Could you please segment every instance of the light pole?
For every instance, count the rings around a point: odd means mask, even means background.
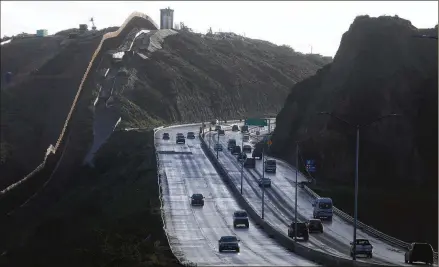
[[[217,136],[218,136],[217,140],[217,144],[219,144],[219,131],[217,131]],[[217,148],[217,153],[216,157],[218,160],[218,155],[219,151]]]
[[[294,234],[295,238],[295,242],[297,242],[297,205],[298,183],[297,179],[298,175],[299,162],[298,157],[299,159],[299,142],[296,142],[296,166],[295,183],[295,219],[294,217],[295,225],[295,229]]]
[[[263,165],[262,174],[262,182],[261,180],[262,188],[262,214],[261,218],[264,219],[264,205],[265,191],[264,176],[265,170],[264,153],[264,146],[262,146],[262,161]]]
[[[356,260],[356,237],[358,206],[358,176],[359,156],[359,136],[360,128],[362,128],[370,125],[378,121],[388,117],[395,116],[402,116],[399,114],[390,114],[382,116],[366,124],[355,124],[355,125],[329,112],[321,112],[317,114],[325,115],[329,115],[350,126],[355,128],[356,130],[356,152],[355,169],[354,202],[354,220],[353,243],[353,260]]]
[[[240,192],[242,196],[243,184],[243,167],[245,159],[243,161],[242,159],[241,166],[241,187]],[[241,139],[242,141],[241,150],[243,151],[243,136]],[[241,152],[243,153],[245,152]]]

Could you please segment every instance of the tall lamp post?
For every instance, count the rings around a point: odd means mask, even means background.
[[[240,192],[242,196],[243,184],[243,168],[245,159],[243,159],[241,163],[241,185]],[[242,142],[241,145],[241,149],[243,152],[243,137],[241,137]],[[244,152],[241,153],[245,154]]]
[[[363,128],[383,119],[394,116],[402,116],[399,114],[390,114],[382,116],[368,123],[364,124],[353,124],[329,112],[320,112],[319,115],[329,115],[346,124],[356,129],[356,151],[355,170],[354,201],[354,220],[353,243],[353,260],[356,260],[356,253],[355,255],[356,247],[356,237],[357,221],[358,207],[357,209],[358,199],[358,176],[359,154],[359,138],[360,128]]]
[[[219,144],[219,131],[217,131],[217,136],[218,136],[217,140],[217,144]],[[216,157],[218,160],[218,155],[219,151],[217,148],[217,152]]]

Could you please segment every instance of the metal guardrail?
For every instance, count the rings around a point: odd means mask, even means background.
[[[398,239],[385,234],[365,224],[357,220],[357,227],[362,230],[368,234],[378,238],[387,242],[405,249],[408,249],[410,245],[411,244]],[[334,206],[333,210],[335,214],[336,214],[347,222],[351,224],[353,224],[355,219],[346,213],[335,207]],[[320,196],[304,184],[304,190],[311,196],[315,198],[321,197]],[[434,252],[434,259],[436,263],[438,259],[438,252]]]

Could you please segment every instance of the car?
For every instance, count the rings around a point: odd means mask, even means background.
[[[239,211],[235,211],[233,215],[233,224],[234,228],[235,228],[240,225],[244,225],[245,228],[249,228],[249,221],[247,212],[243,210],[237,210]]]
[[[234,139],[230,139],[228,140],[227,149],[230,150],[235,146],[236,146],[236,140]]]
[[[188,132],[187,135],[187,139],[195,139],[195,135],[194,132]]]
[[[194,206],[204,206],[204,196],[202,194],[198,193],[194,193],[191,197],[191,205]]]
[[[264,171],[267,172],[271,172],[276,173],[276,161],[274,160],[266,160],[265,163]]]
[[[214,146],[214,151],[223,151],[223,149],[222,144],[218,143],[217,142]]]
[[[409,263],[411,264],[414,262],[424,262],[428,264],[432,265],[433,263],[434,258],[433,249],[431,245],[427,243],[419,243],[415,242],[410,244],[409,249],[405,254],[405,263]]]
[[[333,212],[333,203],[331,198],[325,197],[319,197],[314,200],[314,201],[312,205],[314,207],[313,210],[313,217],[314,219],[321,218],[325,218],[329,220],[332,220]]]
[[[234,132],[239,131],[238,125],[233,125],[232,128],[233,133]]]
[[[323,225],[320,219],[309,219],[306,224],[307,224],[308,229],[310,233],[316,232],[323,233]]]
[[[354,250],[354,246],[353,242],[350,242],[350,255],[352,258],[355,252],[355,256],[356,255],[365,255],[370,258],[372,258],[373,248],[373,247],[367,239],[356,239],[355,242],[355,251]]]
[[[252,153],[252,157],[254,158],[258,158],[260,161],[262,158],[262,149],[258,148],[260,149],[257,149],[255,148]]]
[[[302,222],[297,222],[297,238],[302,238],[304,241],[308,241],[309,237],[309,231],[307,226],[306,223]],[[295,230],[296,224],[294,221],[289,225],[288,230],[288,237],[293,238],[294,240],[295,234]]]
[[[255,168],[256,162],[254,158],[246,158],[246,160],[244,162],[244,168]]]
[[[271,187],[271,179],[269,178],[264,177],[266,178],[261,178],[258,180],[258,184],[261,188],[261,186],[267,187]]]
[[[241,126],[241,131],[242,133],[246,133],[249,132],[248,127],[248,125],[245,125]]]
[[[239,146],[234,146],[231,151],[232,155],[237,155],[241,154],[241,147]]]
[[[218,242],[219,252],[222,252],[226,250],[233,250],[237,252],[240,252],[240,248],[239,244],[240,240],[235,236],[222,236]]]
[[[176,140],[176,144],[185,144],[185,137],[183,136],[177,136]]]
[[[215,127],[215,131],[217,131],[221,130],[221,126],[220,125],[216,125]]]
[[[240,153],[237,157],[238,162],[242,162],[242,163],[246,160],[247,156],[246,154],[242,152],[243,153]]]
[[[225,135],[225,131],[221,129],[222,130],[218,130],[218,135],[223,136]]]
[[[252,148],[251,145],[244,145],[242,150],[243,150],[244,153],[251,153],[252,152]]]
[[[169,140],[170,138],[170,137],[169,133],[163,133],[162,138],[164,140]]]

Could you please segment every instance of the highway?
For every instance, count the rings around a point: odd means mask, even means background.
[[[155,144],[158,157],[164,222],[170,245],[173,252],[182,262],[192,262],[202,266],[290,266],[316,266],[316,264],[300,257],[285,249],[270,238],[250,220],[250,229],[233,229],[232,216],[235,210],[241,209],[207,157],[201,149],[198,137],[199,126],[184,126],[175,128],[166,128],[157,131],[155,135]],[[218,253],[218,239],[224,235],[235,235],[240,239],[241,253]],[[189,196],[194,193],[201,193],[206,197],[204,207],[191,207]],[[185,136],[188,131],[194,131],[197,139],[191,140],[186,139],[186,144],[175,144],[176,133],[181,131]],[[162,140],[162,132],[169,132],[171,140]]]
[[[291,223],[294,219],[295,183],[295,170],[287,164],[278,161],[276,174],[266,174],[272,181],[272,187],[265,190],[265,219],[285,232],[287,231],[287,225]],[[349,253],[349,244],[352,240],[353,226],[334,214],[332,222],[324,222],[324,228],[325,232],[322,234],[311,234],[308,242],[301,243],[311,248],[319,250],[346,258],[350,258]],[[357,260],[361,261],[372,262],[394,265],[406,265],[404,262],[404,250],[387,244],[357,229],[357,234],[358,238],[368,238],[374,247],[374,257],[371,259],[362,258],[358,257]],[[243,181],[243,194],[251,203],[254,208],[261,214],[261,210],[262,206],[261,201],[262,189],[258,186],[257,181],[262,175],[262,161],[258,160],[256,170],[244,169]],[[227,170],[229,174],[233,178],[236,185],[240,186],[241,178],[240,170],[241,166],[236,159],[228,150],[219,153],[219,161]],[[312,197],[301,188],[298,188],[298,220],[305,220],[312,217]],[[226,132],[226,136],[220,136],[220,143],[227,148],[227,139],[232,138],[237,139],[237,144],[241,145],[241,132]],[[216,133],[212,133],[212,148],[217,139]],[[298,181],[307,180],[300,172],[298,176]]]

